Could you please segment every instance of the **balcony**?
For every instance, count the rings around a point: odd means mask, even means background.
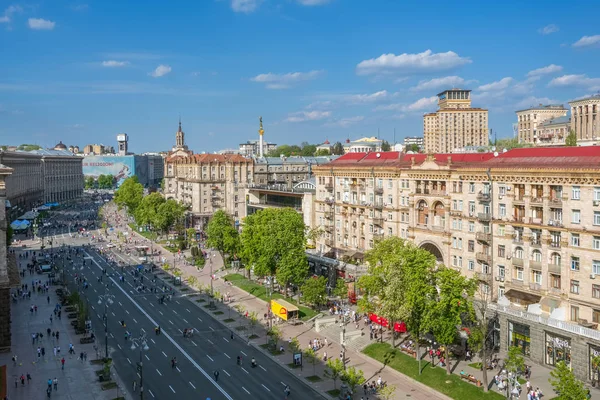
[[[325,245],[331,247],[335,244],[334,243],[333,239],[326,239],[325,241]]]
[[[531,260],[530,259],[529,264],[530,269],[535,270],[541,271],[542,269],[542,263],[539,261]]]
[[[561,265],[559,264],[548,264],[548,272],[554,274],[560,275],[561,273]]]
[[[554,198],[552,198],[549,200],[549,204],[551,208],[562,208],[563,204],[562,198],[558,197]]]
[[[382,240],[383,240],[384,236],[384,234],[382,233],[373,233],[373,240],[377,241]]]
[[[216,191],[221,190],[220,187],[216,186],[212,186],[211,189],[211,190]]]
[[[381,217],[374,217],[373,220],[373,224],[380,227],[383,227],[384,219]]]
[[[375,187],[374,189],[374,193],[377,195],[382,195],[383,193],[383,188],[381,187]]]
[[[548,243],[549,247],[552,249],[561,249],[561,243],[560,241],[556,241],[550,240]]]
[[[327,191],[333,191],[334,187],[333,183],[329,182],[324,185],[324,186]]]
[[[524,260],[522,258],[518,258],[514,257],[512,259],[512,264],[513,266],[522,267],[524,266]]]
[[[481,272],[476,272],[476,274],[475,275],[478,280],[486,282],[491,281],[492,277],[491,273]]]
[[[491,264],[491,255],[487,254],[483,252],[478,252],[477,251],[476,256],[477,261],[487,264]]]
[[[335,229],[333,225],[325,225],[324,228],[325,231],[329,233],[333,233],[333,232]]]
[[[562,220],[550,219],[548,225],[558,227],[563,227],[563,223]]]
[[[531,197],[530,201],[530,205],[534,205],[541,206],[543,205],[543,198],[541,197]]]
[[[539,292],[543,289],[542,288],[541,284],[535,283],[529,283],[529,289],[533,291]]]
[[[383,208],[383,202],[374,202],[373,207],[375,208],[373,209],[382,210]]]
[[[524,205],[524,200],[523,196],[515,195],[514,199],[513,200],[513,204],[516,205]]]
[[[489,202],[491,201],[491,197],[490,193],[479,192],[476,197],[478,201],[483,202]]]
[[[451,216],[457,217],[461,217],[463,216],[463,212],[458,210],[451,210],[450,213]]]
[[[490,242],[491,240],[491,235],[490,233],[482,232],[477,232],[476,235],[476,240],[482,242]]]
[[[477,217],[479,221],[486,222],[492,221],[491,220],[491,213],[478,213]]]
[[[335,214],[333,210],[326,210],[324,214],[325,214],[325,218],[328,219],[333,219],[335,216]]]
[[[541,240],[539,238],[532,237],[529,241],[531,246],[534,247],[541,247]]]

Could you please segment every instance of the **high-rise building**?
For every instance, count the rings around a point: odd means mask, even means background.
[[[488,113],[486,109],[471,107],[471,90],[452,89],[438,93],[438,110],[433,113],[424,114],[423,121],[425,153],[450,153],[458,151],[466,147],[488,146],[489,142],[488,121]]]
[[[567,116],[568,110],[562,105],[545,105],[539,104],[539,106],[517,111],[516,112],[518,121],[517,126],[517,136],[519,143],[544,144],[549,141],[546,139],[542,140],[538,137],[537,130],[538,126],[548,120]]]
[[[420,136],[415,136],[413,137],[405,137],[404,140],[404,147],[407,148],[411,146],[415,145],[419,147],[419,149],[423,149],[424,145],[424,138]]]
[[[571,128],[576,134],[578,145],[596,145],[600,140],[600,94],[596,94],[585,98],[569,102],[571,109]]]

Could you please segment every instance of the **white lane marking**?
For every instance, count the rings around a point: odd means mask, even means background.
[[[117,316],[115,315],[114,312],[111,311],[112,316],[115,317]]]
[[[231,359],[231,357],[226,353],[223,354],[229,359]]]
[[[280,382],[284,387],[287,386],[284,382],[280,381]]]
[[[130,359],[128,357],[127,360],[129,363],[130,364],[132,364]]]
[[[192,344],[197,347],[198,345],[193,341],[191,341]]]
[[[245,373],[249,374],[249,373],[245,368],[241,367],[241,368]]]
[[[222,370],[226,375],[230,377],[231,376],[226,370]]]
[[[182,371],[176,366],[177,371],[180,372]]]
[[[146,333],[145,329],[143,328],[141,328],[141,331],[145,333]],[[135,319],[134,320],[135,322]],[[136,322],[137,324],[137,321]]]
[[[213,331],[215,331],[215,329],[209,326],[209,328]]]
[[[150,302],[149,304],[153,307],[155,307],[154,303]]]
[[[195,389],[197,388],[191,383],[193,382],[189,382],[190,385]]]
[[[166,357],[168,357],[164,351],[162,351],[162,354]]]
[[[172,321],[170,319],[169,322],[171,325],[174,325]]]
[[[207,340],[210,344],[214,345],[214,343],[208,339]]]
[[[188,313],[192,313],[191,312],[187,307],[186,310]]]
[[[227,342],[229,342],[229,340],[227,340],[224,336],[223,339]]]
[[[170,386],[172,385],[168,385],[172,392],[175,393],[176,393],[175,390]]]
[[[156,369],[157,372],[161,377],[162,375],[158,369]]]
[[[171,310],[176,314],[178,313],[174,310]]]
[[[154,399],[155,397],[153,393],[149,388],[148,391],[152,396]]]
[[[121,307],[123,307],[123,305],[119,300],[118,302]]]
[[[133,320],[136,324],[138,323],[136,319],[134,317]]]
[[[125,310],[125,312],[129,315],[130,314],[128,310]]]
[[[184,318],[183,321],[186,323],[190,323]]]
[[[152,338],[150,340],[154,343],[152,344],[156,344],[156,343]]]
[[[200,320],[199,316],[197,319],[201,322],[203,322],[201,318]],[[189,311],[189,310],[188,309],[188,311]]]
[[[212,378],[183,348],[167,333],[163,332],[164,336],[192,363],[192,365],[202,373],[208,381],[209,381],[229,400],[234,400],[217,382],[215,382]],[[159,326],[156,322],[131,296],[112,278],[110,278],[113,283],[138,309],[154,326]],[[100,270],[102,268],[95,259],[92,260]],[[85,252],[88,257],[90,255],[86,252]]]
[[[91,306],[94,311],[95,309],[95,307],[93,305]]]
[[[114,338],[114,335],[112,333],[110,334],[111,338]]]
[[[214,362],[214,359],[212,358],[208,355],[207,356],[210,360]]]
[[[247,389],[242,386],[242,389],[248,393],[250,395],[251,394]]]
[[[247,356],[247,354],[242,351],[241,350],[241,354],[244,354],[242,355]]]
[[[160,311],[158,312],[162,315],[165,315]]]
[[[263,384],[261,384],[266,390],[270,392],[271,390]]]
[[[176,303],[179,304],[180,304],[179,301],[175,300]]]
[[[121,349],[123,348],[119,345],[121,344],[117,344],[118,348]]]
[[[260,368],[266,372],[267,370],[263,367],[260,365],[259,366]]]
[[[141,379],[141,375],[138,373],[136,373],[140,379]]]

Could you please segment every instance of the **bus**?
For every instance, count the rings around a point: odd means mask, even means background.
[[[148,255],[150,252],[150,247],[145,245],[135,246],[135,251],[139,261],[146,262],[148,261]]]

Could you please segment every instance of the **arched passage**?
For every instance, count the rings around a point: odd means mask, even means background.
[[[420,244],[419,247],[423,249],[428,251],[435,256],[438,262],[443,263],[444,263],[443,255],[441,251],[437,245],[435,243],[426,241]]]

